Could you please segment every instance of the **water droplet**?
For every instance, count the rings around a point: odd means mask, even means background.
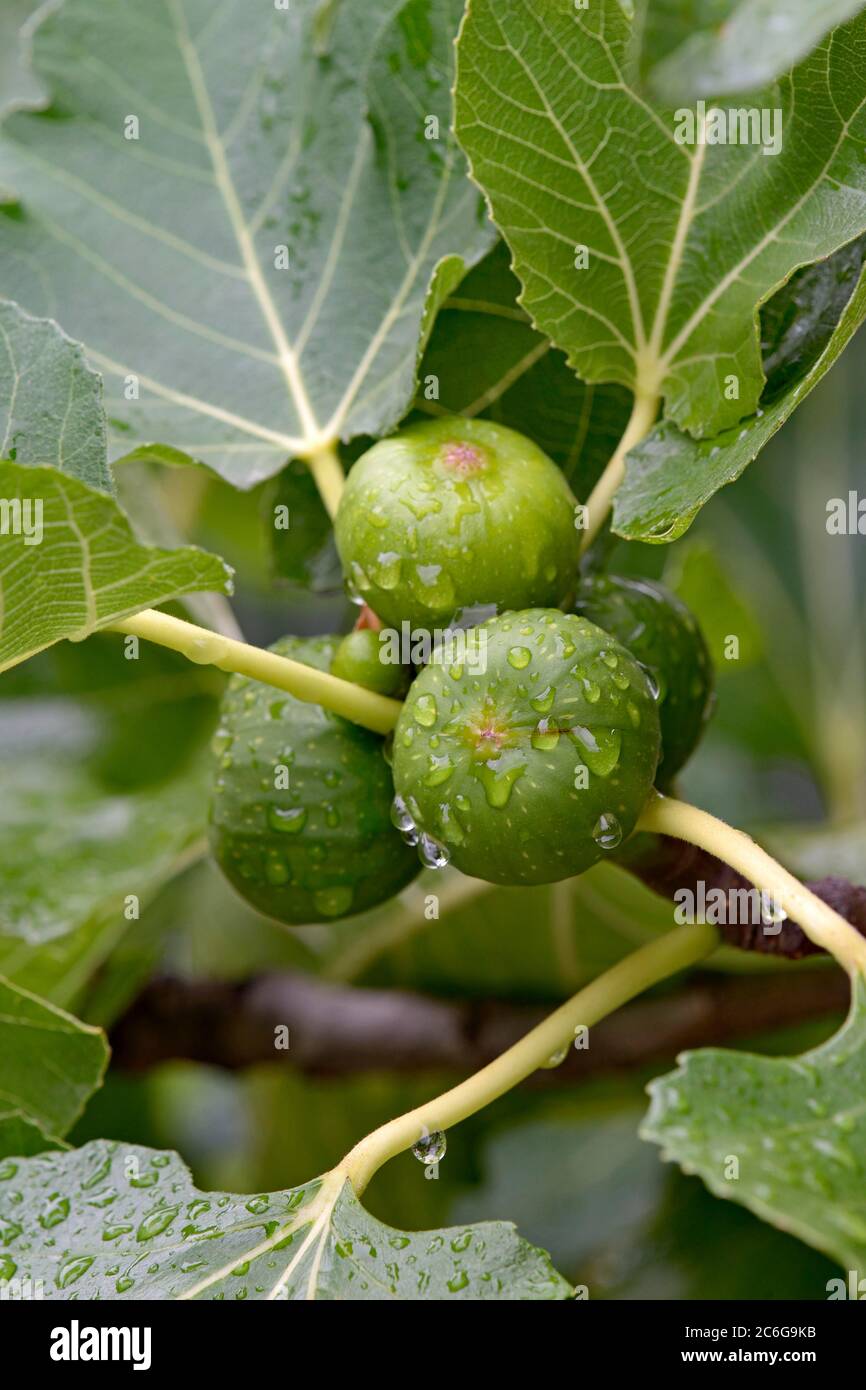
[[[453,604],[455,596],[454,586],[450,576],[440,565],[416,565],[417,583],[415,591],[422,603],[428,608],[445,608]]]
[[[67,1219],[70,1209],[69,1199],[60,1197],[59,1193],[53,1193],[49,1199],[48,1203],[38,1219],[43,1229],[50,1229],[60,1224]]]
[[[541,714],[545,715],[549,713],[552,709],[556,694],[555,688],[548,685],[533,698],[529,702],[532,709]]]
[[[764,893],[762,896],[761,916],[764,923],[780,923],[786,921],[789,914],[781,905],[776,902],[772,895]]]
[[[425,867],[433,869],[440,869],[446,867],[450,860],[450,854],[446,847],[438,842],[426,833],[421,833],[417,847],[420,860]]]
[[[266,858],[264,871],[266,880],[274,886],[280,886],[286,884],[290,878],[290,874],[288,866],[282,858],[274,853]]]
[[[611,813],[603,813],[597,821],[592,833],[594,842],[601,848],[607,850],[614,849],[621,843],[623,836],[622,828],[616,816]]]
[[[380,588],[387,590],[393,590],[400,582],[402,565],[400,555],[396,552],[382,552],[377,557],[376,566],[373,572],[373,579]]]
[[[438,716],[438,707],[434,696],[427,694],[422,694],[414,702],[412,712],[417,722],[425,728],[429,728],[434,725]]]
[[[660,683],[656,673],[650,668],[642,663],[638,663],[641,667],[646,677],[651,695],[654,700],[659,700],[661,693]]]
[[[601,688],[598,683],[588,678],[584,678],[582,682],[586,700],[592,704],[597,703],[601,695]]]
[[[452,775],[454,771],[454,765],[448,755],[438,756],[431,754],[429,760],[429,769],[423,780],[425,786],[434,787],[444,784]]]
[[[54,1282],[59,1289],[66,1289],[88,1271],[93,1262],[93,1255],[74,1255],[71,1260],[66,1258],[57,1273],[57,1278]]]
[[[465,1270],[461,1270],[447,1281],[447,1286],[450,1292],[459,1292],[468,1287],[469,1283],[469,1278],[468,1274]]]
[[[224,726],[220,726],[214,733],[211,740],[211,750],[216,756],[220,756],[225,753],[234,741],[234,737],[230,730]]]
[[[277,806],[271,806],[268,811],[268,822],[271,828],[281,833],[298,834],[303,830],[307,819],[307,812],[303,807],[288,808]]]
[[[0,1280],[7,1280],[12,1278],[16,1272],[17,1268],[16,1262],[9,1255],[0,1255]]]
[[[270,1203],[270,1198],[266,1195],[262,1194],[251,1198],[246,1204],[246,1209],[255,1214],[262,1214],[269,1209]]]
[[[523,760],[515,761],[514,756],[504,755],[499,758],[472,767],[473,775],[482,783],[488,803],[492,807],[502,809],[509,801],[514,783],[526,772],[526,765]]]
[[[130,1290],[134,1286],[135,1280],[128,1276],[120,1276],[115,1283],[115,1289],[118,1294],[122,1294]]]
[[[522,646],[514,646],[509,649],[507,656],[507,660],[512,667],[519,670],[525,669],[531,660],[532,654],[529,648]]]
[[[614,670],[618,667],[619,662],[616,654],[608,652],[602,652],[601,656],[604,663],[609,669]]]
[[[543,1069],[555,1069],[563,1063],[568,1055],[570,1048],[569,1042],[554,1051],[541,1065]]]
[[[112,1241],[130,1232],[133,1228],[131,1224],[123,1223],[111,1223],[106,1225],[103,1229],[102,1237],[103,1241]]]
[[[551,751],[557,747],[560,734],[558,727],[550,727],[547,720],[541,720],[538,725],[533,731],[530,738],[531,746],[535,749],[541,751]]]
[[[606,730],[598,727],[591,729],[576,724],[570,732],[573,738],[578,743],[584,760],[592,773],[601,777],[608,777],[619,762],[621,750],[621,734],[619,730]]]
[[[158,1207],[143,1218],[136,1233],[136,1239],[141,1242],[152,1239],[168,1230],[178,1213],[179,1206]]]
[[[434,1131],[421,1137],[412,1147],[412,1153],[422,1164],[438,1164],[445,1155],[447,1147],[447,1139],[444,1131]]]
[[[352,887],[346,886],[331,886],[333,887],[317,890],[314,894],[314,902],[317,909],[324,917],[336,917],[346,914],[349,910],[353,901],[354,891]]]
[[[399,796],[395,796],[391,804],[390,815],[392,823],[409,845],[417,845],[419,838],[419,833],[415,821],[404,800]]]

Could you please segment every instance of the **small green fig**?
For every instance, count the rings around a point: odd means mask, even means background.
[[[404,688],[406,681],[406,669],[399,663],[387,660],[388,650],[380,641],[378,631],[368,628],[354,630],[345,636],[339,644],[331,666],[332,674],[387,696],[394,696]]]
[[[412,684],[395,732],[393,759],[398,824],[419,834],[427,862],[449,859],[464,873],[500,884],[538,884],[575,876],[611,852],[631,833],[652,787],[659,754],[659,719],[652,685],[644,669],[616,639],[581,617],[556,610],[537,609],[498,616],[477,629],[476,660],[470,665],[449,665],[446,649],[438,651]]]
[[[657,785],[664,790],[694,752],[714,704],[714,671],[707,646],[693,613],[679,598],[658,583],[643,579],[608,574],[586,578],[581,582],[574,611],[613,634],[649,672],[657,687],[662,750],[657,777]]]
[[[444,629],[456,610],[490,604],[500,611],[539,605],[567,605],[576,592],[579,547],[575,524],[575,500],[561,470],[530,440],[510,429],[486,421],[450,417],[414,425],[374,445],[350,470],[335,521],[336,541],[349,586],[391,628],[407,622],[412,629]]]
[[[215,771],[210,820],[210,843],[219,866],[240,895],[260,912],[288,925],[328,921],[366,910],[394,895],[420,871],[417,853],[403,840],[391,821],[393,785],[382,738],[314,704],[302,701],[265,684],[235,674],[223,697],[220,725],[213,739]],[[324,671],[330,669],[339,638],[301,639],[287,636],[270,649]]]

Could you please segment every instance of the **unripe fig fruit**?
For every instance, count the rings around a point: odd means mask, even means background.
[[[271,686],[235,674],[223,697],[220,725],[214,737],[215,778],[210,817],[210,843],[220,867],[239,894],[260,912],[288,925],[332,920],[365,910],[394,895],[418,873],[420,865],[416,852],[403,841],[390,819],[393,785],[381,738],[312,703],[301,701]],[[285,638],[272,645],[272,651],[328,672],[339,638]]]
[[[510,429],[485,421],[450,417],[414,425],[374,445],[350,470],[335,522],[336,541],[349,586],[371,606],[386,626],[398,627],[405,621],[414,629],[444,628],[457,609],[490,603],[501,610],[540,605],[568,605],[576,590],[579,545],[575,525],[575,500],[561,470],[530,440]]]
[[[331,667],[332,674],[387,696],[393,696],[403,688],[406,680],[406,670],[401,664],[384,660],[386,653],[380,641],[378,631],[368,628],[354,630],[345,636],[337,648]]]
[[[586,870],[630,834],[652,787],[659,753],[659,717],[649,677],[631,654],[606,632],[574,614],[538,609],[497,616],[477,630],[477,669],[450,665],[439,651],[412,684],[395,733],[393,762],[397,820],[443,846],[445,853],[464,873],[500,884],[536,884],[563,879]]]
[[[613,634],[649,672],[657,688],[662,747],[656,784],[663,790],[690,757],[698,743],[714,704],[714,674],[711,658],[695,616],[681,600],[661,585],[647,580],[605,574],[582,580],[574,611]]]

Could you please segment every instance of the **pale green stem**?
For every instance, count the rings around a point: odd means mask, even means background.
[[[587,501],[587,525],[581,537],[581,551],[585,553],[601,529],[611,508],[614,496],[624,480],[626,455],[648,432],[655,420],[659,403],[658,395],[637,393],[635,397],[631,416],[619,444]]]
[[[637,830],[671,836],[688,842],[708,852],[729,865],[770,896],[775,904],[800,925],[810,940],[833,955],[852,975],[859,971],[866,974],[866,940],[843,918],[778,863],[749,836],[706,812],[686,803],[654,793],[650,798],[638,822]]]
[[[719,945],[717,929],[705,924],[681,927],[643,947],[586,986],[512,1047],[470,1078],[435,1099],[391,1121],[364,1138],[350,1152],[339,1166],[359,1196],[377,1170],[388,1160],[431,1133],[446,1130],[485,1107],[532,1074],[573,1041],[579,1027],[591,1026],[650,986],[707,957]]]
[[[305,459],[314,479],[322,501],[332,521],[336,515],[343,489],[345,478],[335,445],[325,445],[311,452]]]
[[[198,664],[211,664],[224,671],[242,674],[285,691],[300,699],[314,703],[380,734],[390,733],[396,723],[402,707],[401,703],[302,663],[221,635],[155,610],[146,610],[110,625],[106,629],[136,636],[172,649]]]

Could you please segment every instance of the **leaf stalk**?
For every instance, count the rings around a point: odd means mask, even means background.
[[[592,491],[587,502],[587,524],[581,539],[581,554],[585,553],[596,538],[604,523],[612,506],[614,496],[623,482],[625,474],[625,460],[628,453],[648,432],[655,421],[659,404],[658,394],[638,392],[635,396],[631,416],[617,447]]]

